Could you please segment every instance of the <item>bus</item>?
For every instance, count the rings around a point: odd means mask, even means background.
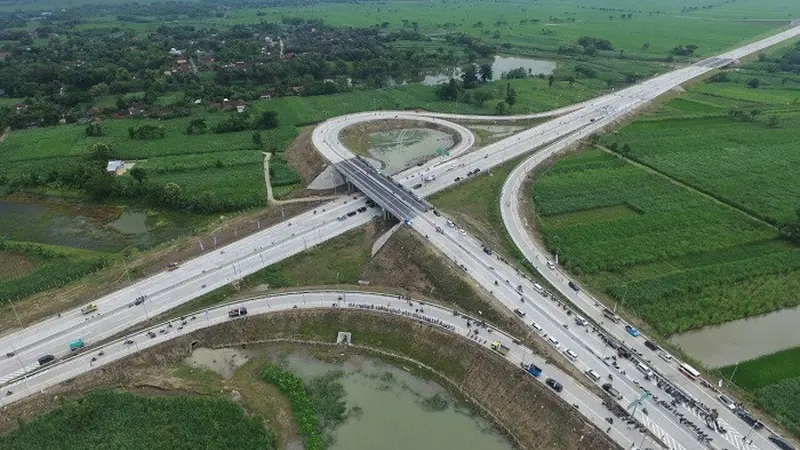
[[[681,363],[679,367],[680,372],[684,374],[684,375],[693,380],[696,380],[700,375],[700,374],[697,370],[685,363]]]

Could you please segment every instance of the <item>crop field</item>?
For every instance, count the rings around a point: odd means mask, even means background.
[[[320,19],[331,25],[346,26],[374,26],[388,21],[388,30],[398,30],[414,24],[425,34],[461,32],[482,38],[491,43],[507,43],[520,48],[533,48],[552,51],[583,36],[594,36],[610,40],[616,48],[624,50],[627,54],[645,58],[664,54],[677,45],[695,43],[699,45],[698,54],[706,56],[737,43],[763,34],[783,23],[765,23],[764,19],[788,21],[800,14],[800,6],[790,0],[780,0],[758,4],[727,4],[707,10],[681,12],[683,6],[696,6],[695,2],[683,1],[665,3],[654,0],[640,1],[629,0],[612,2],[596,1],[589,5],[555,0],[544,0],[533,3],[517,1],[502,3],[488,3],[476,0],[466,0],[457,2],[431,3],[393,1],[376,3],[344,4],[331,3],[300,7],[269,8],[262,11],[263,17],[252,17],[248,11],[233,12],[223,20],[239,22],[260,19],[279,22],[283,17],[299,17]],[[633,13],[631,18],[619,18],[622,11]],[[648,49],[642,49],[645,42],[649,43]],[[611,7],[614,12],[600,10]],[[749,17],[762,21],[747,21]]]
[[[259,418],[247,416],[240,406],[228,400],[205,397],[147,397],[109,391],[92,391],[83,398],[66,402],[57,409],[34,420],[7,434],[0,436],[0,448],[23,450],[30,449],[56,449],[67,450],[168,448],[221,450],[236,449],[275,449],[275,432],[265,428]]]
[[[535,183],[534,192],[537,222],[548,246],[558,251],[561,264],[584,279],[588,285],[596,287],[647,321],[659,332],[665,335],[800,304],[799,286],[800,250],[776,239],[777,232],[767,225],[691,191],[662,177],[598,150],[591,150],[559,162]]]
[[[720,369],[726,379],[733,377],[734,383],[754,394],[756,399],[761,406],[771,412],[790,428],[793,433],[800,436],[800,347],[757,358],[740,364],[736,366],[730,366]]]

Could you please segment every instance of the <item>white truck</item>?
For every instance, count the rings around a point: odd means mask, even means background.
[[[428,174],[423,175],[423,180],[424,182],[428,182],[432,181],[436,179],[436,175],[432,173],[428,173]]]

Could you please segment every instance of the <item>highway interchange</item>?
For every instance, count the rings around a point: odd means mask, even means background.
[[[503,118],[396,111],[362,113],[330,119],[314,129],[313,143],[362,193],[337,200],[190,261],[175,270],[153,276],[96,301],[99,313],[87,318],[76,309],[1,338],[0,347],[13,354],[0,362],[0,384],[14,392],[3,400],[6,404],[29,395],[23,385],[50,386],[90,369],[84,355],[50,366],[46,371],[27,374],[38,368],[37,358],[45,354],[68,355],[67,342],[78,337],[94,343],[124,331],[131,326],[368,222],[381,210],[367,205],[367,196],[397,218],[406,222],[499,302],[538,327],[531,330],[558,341],[553,346],[575,355],[573,362],[581,371],[592,369],[600,375],[599,385],[611,375],[614,387],[622,394],[621,407],[626,408],[646,390],[654,397],[643,400],[633,413],[667,449],[774,449],[764,432],[754,431],[714,399],[716,394],[677,373],[677,363],[662,360],[644,346],[644,337],[633,338],[618,324],[606,323],[597,302],[586,291],[576,292],[568,286],[569,275],[545,265],[550,256],[528,234],[519,199],[524,177],[540,162],[613,124],[660,95],[710,70],[800,34],[798,27],[611,94],[550,113],[555,119],[476,150],[472,133],[448,120],[497,120]],[[485,248],[483,244],[434,211],[423,198],[466,179],[477,169],[483,171],[535,150],[534,154],[514,170],[502,190],[501,211],[504,223],[517,246],[548,282],[581,311],[572,311],[542,293],[533,282]],[[390,178],[356,157],[338,140],[342,129],[367,120],[423,120],[451,128],[459,137],[449,156],[436,158],[421,167],[412,168]],[[723,434],[705,427],[700,408],[677,407],[681,413],[714,440],[704,443],[683,420],[654,401],[671,397],[653,382],[657,377],[679,385],[684,394],[719,411]],[[574,323],[576,313],[603,327],[605,334],[639,352],[658,375],[647,380],[636,368],[637,361],[618,358],[619,370],[610,365],[613,351],[607,347],[600,333]],[[592,409],[601,400],[562,375],[563,398],[587,406],[579,410],[597,424],[598,417],[608,417],[608,411]],[[637,439],[629,431],[615,426],[609,435],[627,448]],[[518,363],[520,350],[513,346],[508,360]],[[215,309],[209,315],[224,321],[224,311]],[[133,346],[115,343],[129,353]],[[143,304],[134,304],[135,298],[146,296]],[[263,304],[253,304],[254,311],[261,311]],[[524,118],[549,116],[541,113]],[[143,339],[134,339],[137,348]],[[109,350],[104,358],[111,361]],[[215,318],[202,323],[213,324]]]

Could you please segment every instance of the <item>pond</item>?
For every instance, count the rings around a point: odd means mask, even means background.
[[[492,65],[492,81],[494,81],[502,79],[502,74],[515,69],[521,68],[527,71],[530,77],[541,74],[546,75],[551,75],[556,68],[556,63],[551,61],[520,57],[511,57],[495,56]],[[447,82],[451,77],[460,78],[462,74],[461,68],[457,67],[444,70],[436,74],[430,74],[425,76],[422,83],[427,86],[431,86],[441,84]]]
[[[189,229],[182,218],[166,218],[163,214],[110,206],[92,206],[73,204],[41,202],[0,202],[0,234],[14,240],[33,242],[97,251],[115,252],[129,246],[135,246],[141,249],[148,248],[186,233]]]
[[[382,170],[389,174],[394,174],[434,157],[439,153],[443,154],[454,146],[454,141],[451,135],[442,131],[425,128],[409,128],[376,132],[369,135],[371,147],[369,153],[383,164]]]
[[[305,379],[309,379],[335,371],[342,371],[344,376],[340,380],[346,391],[345,401],[349,410],[356,408],[360,411],[334,430],[333,435],[335,441],[329,450],[368,450],[389,448],[423,450],[457,449],[462,450],[509,450],[513,448],[506,439],[495,431],[489,423],[458,404],[443,387],[379,360],[353,356],[343,363],[327,363],[302,353],[281,354],[279,360],[283,368],[292,372]]]
[[[689,355],[703,363],[706,367],[715,368],[733,364],[791,348],[800,346],[800,334],[797,330],[797,325],[800,321],[800,307],[794,307],[755,317],[733,321],[717,326],[711,326],[673,336],[670,340]]]

